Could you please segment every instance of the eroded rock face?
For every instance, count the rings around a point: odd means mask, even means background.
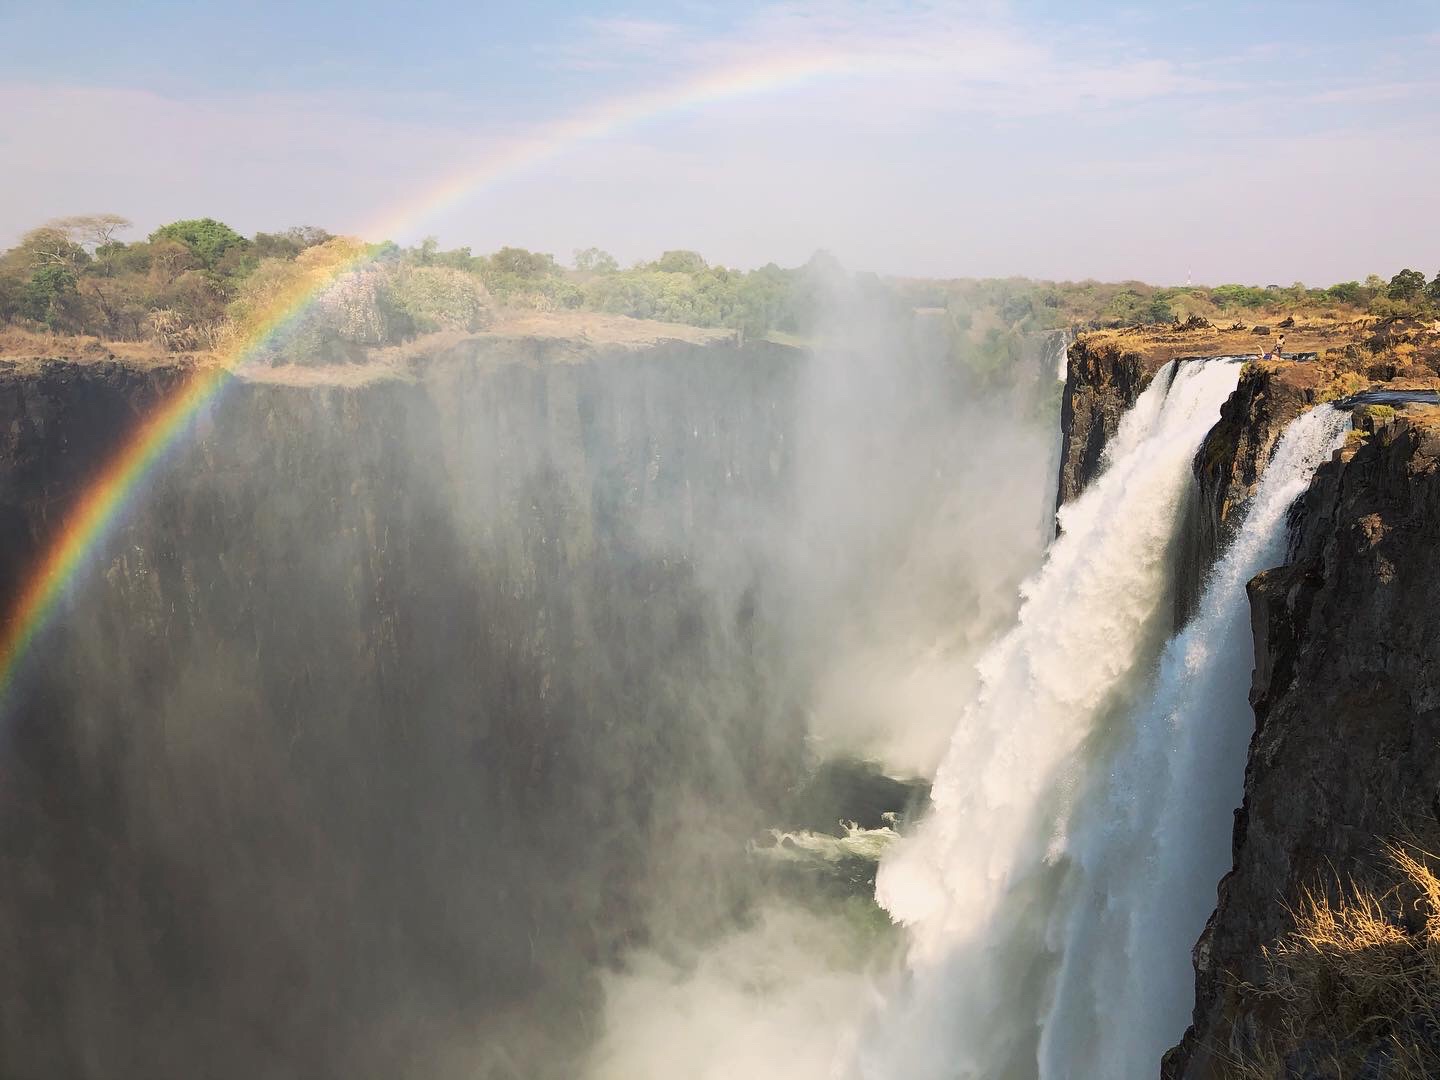
[[[1122,416],[1133,405],[1164,361],[1123,350],[1113,342],[1089,343],[1083,338],[1070,345],[1066,382],[1062,404],[1062,444],[1057,501],[1057,508],[1075,498],[1099,471],[1105,446],[1117,430]]]
[[[1324,377],[1313,364],[1278,362],[1251,362],[1245,367],[1236,390],[1222,407],[1220,419],[1207,435],[1196,455],[1194,468],[1197,484],[1186,506],[1186,519],[1182,527],[1175,593],[1177,628],[1188,620],[1200,598],[1205,578],[1233,537],[1276,444],[1288,423],[1313,405]]]
[[[1286,565],[1256,576],[1250,587],[1257,661],[1251,696],[1258,722],[1247,765],[1244,803],[1235,818],[1233,870],[1221,881],[1218,906],[1195,950],[1197,998],[1193,1027],[1165,1061],[1163,1076],[1193,1080],[1232,1075],[1234,1064],[1249,1058],[1273,1021],[1262,1001],[1235,988],[1263,976],[1262,948],[1293,927],[1290,911],[1310,888],[1334,896],[1340,880],[1385,890],[1393,878],[1380,847],[1382,839],[1434,831],[1440,787],[1440,578],[1440,409],[1411,407],[1371,425],[1376,434],[1321,468],[1299,508],[1295,549]],[[1244,483],[1244,468],[1216,474],[1221,486]]]

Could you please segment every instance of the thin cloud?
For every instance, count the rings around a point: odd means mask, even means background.
[[[633,70],[642,56],[648,81],[682,72],[726,69],[745,62],[784,62],[789,56],[837,57],[848,74],[830,92],[838,107],[876,115],[904,110],[985,113],[1013,117],[1065,112],[1079,105],[1087,109],[1223,91],[1224,82],[1129,46],[1054,36],[1017,22],[999,5],[975,5],[959,13],[950,5],[895,3],[870,4],[797,2],[767,6],[723,33],[626,20],[582,20],[559,56],[561,62],[603,70]]]
[[[1378,104],[1432,97],[1440,88],[1440,83],[1433,81],[1417,81],[1411,82],[1395,82],[1382,84],[1358,85],[1331,89],[1306,96],[1303,100],[1310,104]]]
[[[548,49],[549,60],[556,67],[579,71],[606,71],[630,68],[638,64],[668,64],[676,45],[684,39],[684,29],[676,24],[652,20],[629,18],[584,18],[579,22],[576,34],[566,42]]]

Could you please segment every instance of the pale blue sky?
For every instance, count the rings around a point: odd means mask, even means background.
[[[797,263],[822,246],[857,268],[930,275],[1025,274],[1029,276],[1323,282],[1416,265],[1431,275],[1440,267],[1440,70],[1440,2],[1428,1],[1125,4],[1047,0],[624,4],[532,3],[50,3],[0,2],[0,243],[49,216],[93,210],[124,212],[145,229],[176,216],[218,215],[245,231],[314,222],[342,232],[387,219],[468,161],[570,114],[620,96],[664,90],[711,71],[820,51],[857,59],[844,73],[663,115],[570,148],[428,218],[402,218],[393,238],[407,242],[427,233],[483,251],[510,242],[558,254],[596,243],[628,261],[682,245],[729,264]]]

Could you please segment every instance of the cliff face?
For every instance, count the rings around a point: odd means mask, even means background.
[[[1257,576],[1250,585],[1256,661],[1251,698],[1258,721],[1247,764],[1244,802],[1234,822],[1234,869],[1221,881],[1218,906],[1195,950],[1197,997],[1194,1026],[1165,1062],[1166,1077],[1205,1078],[1235,1075],[1236,1063],[1256,1060],[1258,1049],[1275,1041],[1277,1000],[1244,989],[1264,982],[1263,948],[1294,927],[1293,915],[1309,889],[1336,899],[1343,879],[1385,895],[1394,880],[1381,847],[1382,839],[1431,834],[1440,815],[1440,651],[1440,575],[1435,574],[1435,553],[1440,542],[1440,409],[1411,407],[1366,423],[1378,431],[1321,468],[1297,512],[1298,531],[1288,564]],[[1372,1038],[1383,1063],[1389,1032],[1373,1027],[1355,1036],[1333,1030],[1298,1031],[1298,1047],[1276,1075],[1326,1076],[1323,1053],[1309,1054],[1307,1042],[1349,1037]],[[1212,490],[1238,489],[1248,475],[1244,467],[1216,470]],[[1258,445],[1270,427],[1262,420],[1257,433],[1240,440]],[[1252,407],[1233,401],[1236,416]]]
[[[591,972],[646,926],[641,900],[654,889],[699,924],[739,901],[733,861],[793,778],[804,728],[767,631],[768,582],[755,531],[787,499],[798,353],[776,347],[672,343],[632,350],[518,341],[456,346],[408,373],[281,372],[227,386],[138,491],[26,663],[5,719],[0,918],[0,1071],[9,1076],[568,1076],[596,993]],[[0,584],[6,604],[86,481],[182,371],[79,363],[0,371]]]
[[[1122,416],[1134,403],[1164,361],[1122,348],[1110,340],[1092,344],[1083,338],[1070,345],[1066,380],[1062,402],[1062,444],[1057,499],[1057,507],[1076,497],[1099,471],[1106,442],[1115,434]]]
[[[1249,362],[1242,373],[1236,392],[1222,408],[1221,416],[1198,450],[1194,465],[1197,484],[1187,506],[1176,573],[1176,626],[1184,624],[1200,598],[1206,576],[1232,538],[1278,440],[1289,422],[1313,405],[1324,377],[1314,364]]]

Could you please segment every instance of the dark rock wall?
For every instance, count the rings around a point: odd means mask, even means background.
[[[1076,497],[1099,471],[1106,443],[1114,435],[1125,412],[1131,407],[1162,364],[1136,353],[1123,351],[1112,342],[1090,343],[1083,338],[1070,345],[1066,380],[1062,402],[1062,445],[1057,497],[1057,508]]]
[[[1257,663],[1251,697],[1257,720],[1246,773],[1245,797],[1234,827],[1234,869],[1221,881],[1218,907],[1196,949],[1197,1001],[1193,1028],[1166,1060],[1164,1076],[1197,1079],[1233,1075],[1233,1063],[1246,1060],[1272,1020],[1255,996],[1236,993],[1238,983],[1258,981],[1263,972],[1261,949],[1291,927],[1290,910],[1309,888],[1332,893],[1345,878],[1384,892],[1391,879],[1380,845],[1383,838],[1433,832],[1440,779],[1440,576],[1435,573],[1440,540],[1440,409],[1404,410],[1367,441],[1322,467],[1299,508],[1296,544],[1286,565],[1259,575],[1250,585]]]
[[[1236,390],[1222,407],[1220,420],[1208,433],[1195,458],[1194,471],[1197,482],[1187,506],[1177,563],[1176,595],[1176,627],[1188,620],[1199,600],[1206,577],[1234,535],[1277,442],[1289,422],[1313,405],[1323,376],[1314,365],[1295,363],[1247,363]]]
[[[419,378],[345,387],[232,383],[137,493],[27,662],[4,721],[0,829],[0,1073],[10,1077],[563,1077],[590,1034],[595,967],[646,930],[651,895],[696,926],[742,901],[733,861],[793,777],[804,729],[787,673],[777,668],[760,534],[769,513],[787,501],[798,354],[780,348],[667,345],[642,351],[550,356],[541,344],[502,354],[437,356]],[[0,377],[0,580],[8,597],[86,479],[179,372],[56,364]]]

